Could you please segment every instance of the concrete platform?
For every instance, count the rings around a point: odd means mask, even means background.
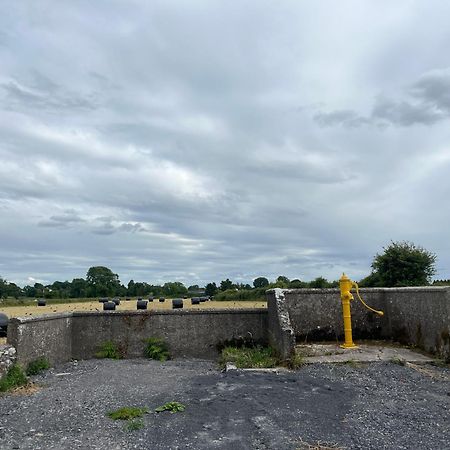
[[[391,361],[399,363],[407,363],[424,364],[434,361],[434,358],[412,350],[407,348],[388,345],[384,345],[377,343],[365,343],[357,344],[358,348],[344,349],[337,344],[328,344],[315,343],[311,344],[296,345],[296,353],[300,355],[304,356],[304,363],[308,364],[319,363],[343,363],[351,361],[358,362],[368,362]]]

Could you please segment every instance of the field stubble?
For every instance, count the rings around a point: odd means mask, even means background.
[[[77,302],[73,301],[65,303],[51,304],[44,306],[31,305],[25,306],[0,306],[0,312],[5,313],[9,318],[18,317],[41,316],[39,315],[78,311],[103,311],[103,304],[95,300],[88,302]],[[261,301],[210,301],[202,303],[199,305],[191,305],[190,299],[184,299],[184,309],[214,309],[233,308],[237,309],[246,308],[265,308],[268,303]],[[148,310],[168,310],[172,309],[172,304],[171,299],[166,299],[164,303],[157,300],[148,303]],[[123,311],[136,311],[136,300],[132,300],[128,301],[122,300],[120,304],[116,306],[116,310]]]

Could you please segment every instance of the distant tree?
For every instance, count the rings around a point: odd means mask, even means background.
[[[208,283],[205,288],[205,295],[209,296],[213,296],[217,293],[218,289],[215,282],[211,282],[213,283]]]
[[[384,248],[384,252],[375,256],[371,266],[373,270],[371,275],[372,281],[378,283],[375,285],[388,287],[411,286],[415,286],[428,285],[436,271],[435,267],[436,255],[428,251],[423,248],[406,241],[392,242],[388,247]]]
[[[195,292],[200,290],[200,289],[199,285],[195,284],[197,285],[192,285],[188,287],[188,291],[193,291]]]
[[[69,294],[71,298],[82,298],[87,297],[87,281],[82,278],[74,278],[72,281],[70,288],[70,292]]]
[[[328,281],[324,278],[320,276],[321,277],[318,277],[314,280],[309,283],[309,287],[321,289],[329,287],[329,285]]]
[[[181,296],[187,294],[187,288],[180,282],[168,282],[163,285],[163,290],[164,294],[168,297],[172,297]]]
[[[136,289],[134,280],[130,280],[127,287],[127,295],[133,297],[131,296],[136,296]]]
[[[293,279],[295,280],[291,280],[289,284],[289,288],[296,289],[304,288],[307,287],[307,283],[303,282],[302,281],[298,279]]]
[[[227,278],[226,280],[221,281],[220,285],[220,289],[221,291],[225,291],[233,288],[233,284],[232,281]]]
[[[256,288],[261,288],[265,287],[269,285],[269,282],[267,278],[263,277],[257,277],[253,282],[253,286]]]
[[[290,282],[289,278],[285,276],[281,276],[281,275],[277,277],[276,282],[279,283],[284,283],[289,284]]]
[[[120,288],[120,281],[118,275],[113,273],[109,268],[102,266],[97,266],[89,268],[86,277],[86,281],[89,287],[89,293],[93,296],[110,296],[115,295]]]

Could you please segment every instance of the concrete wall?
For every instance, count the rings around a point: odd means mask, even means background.
[[[52,365],[67,361],[71,359],[72,349],[72,340],[71,313],[63,313],[65,314],[45,315],[39,317],[21,318],[11,318],[8,325],[8,331],[7,342],[16,348],[17,354],[17,362],[25,367],[30,362],[40,357],[45,357]]]
[[[294,352],[295,340],[295,334],[292,327],[285,299],[285,294],[282,289],[273,289],[273,295],[269,297],[271,299],[268,303],[268,334],[269,344],[276,349],[282,360],[286,361],[290,359]]]
[[[450,358],[450,287],[412,287],[410,288],[385,288],[361,289],[360,293],[364,301],[374,308],[383,310],[385,314],[381,317],[367,310],[356,298],[352,303],[352,325],[354,338],[373,338],[392,339],[408,345],[412,345],[446,358]],[[343,323],[339,289],[274,289],[266,292],[270,312],[281,297],[297,341],[328,340],[343,339]],[[291,351],[289,345],[283,349],[284,353]]]
[[[229,340],[243,338],[250,338],[267,344],[267,309],[242,309],[216,310],[134,311],[89,312],[77,312],[30,318],[11,319],[8,329],[8,342],[17,349],[17,361],[24,366],[40,356],[45,356],[53,365],[73,359],[86,359],[94,357],[100,345],[106,341],[114,341],[126,357],[143,357],[144,339],[151,337],[159,337],[165,339],[173,357],[213,358],[217,356],[217,346]]]
[[[15,363],[16,359],[16,351],[14,347],[10,345],[0,345],[0,379],[6,374],[11,366]]]

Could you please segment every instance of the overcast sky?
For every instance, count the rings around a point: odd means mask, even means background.
[[[125,284],[131,279],[156,283],[177,279],[189,285],[225,279],[246,283],[261,275],[272,279],[280,275],[309,280],[321,275],[334,280],[344,271],[356,280],[368,274],[373,256],[393,240],[408,240],[438,254],[436,278],[450,278],[450,1],[356,0],[352,1],[184,1],[81,0],[75,1],[0,1],[0,276],[21,285],[84,277],[90,265],[108,265]]]

